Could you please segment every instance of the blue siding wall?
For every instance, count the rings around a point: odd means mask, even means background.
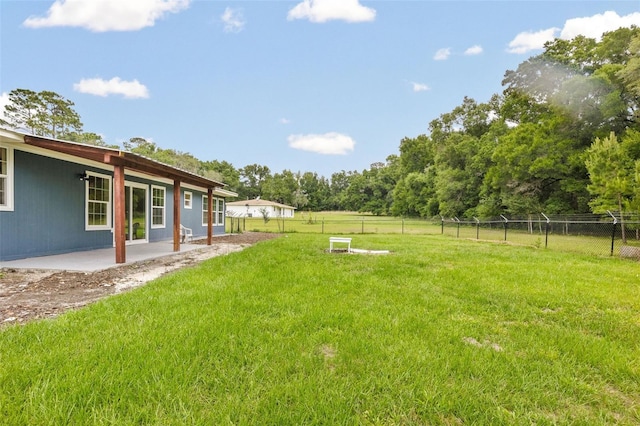
[[[184,206],[184,188],[181,191],[181,223],[186,227],[192,229],[194,237],[206,237],[207,233],[207,226],[202,224],[202,213],[203,195],[206,197],[207,193],[189,189],[185,190],[192,193],[192,208],[187,210]],[[215,225],[215,215],[214,218],[213,235],[225,234],[225,229],[224,225]],[[173,199],[171,199],[171,204],[173,209]]]
[[[181,224],[192,229],[194,237],[201,237],[206,236],[207,228],[202,226],[202,193],[188,189],[186,191],[192,193],[192,208],[187,210],[184,206],[184,190],[183,188],[181,196],[182,205],[181,208]]]
[[[185,190],[181,189],[181,198],[180,196],[181,209],[180,213],[181,217],[181,224],[188,228],[192,229],[195,238],[206,237],[207,233],[207,226],[202,226],[202,196],[207,194],[206,193],[190,189],[185,191],[192,193],[192,209],[188,209],[184,208],[184,194]],[[171,186],[149,181],[139,180],[137,181],[144,182],[158,186],[166,187],[166,198],[165,202],[166,206],[166,222],[164,228],[150,228],[149,233],[149,242],[169,240],[173,238],[173,186]],[[213,231],[214,235],[225,234],[225,229],[224,225],[214,226]],[[149,215],[151,214],[151,194],[150,196]],[[134,179],[127,178],[128,182]]]
[[[165,199],[165,227],[163,228],[150,229],[149,240],[151,242],[170,240],[173,238],[173,219],[172,221],[173,213],[173,187],[169,185],[154,183],[154,185],[166,188]],[[149,220],[151,223],[151,196],[150,194]]]
[[[202,197],[208,194],[205,192],[194,191],[188,188],[186,192],[191,192],[192,196],[191,202],[192,204],[192,209],[184,209],[184,190],[182,190],[182,195],[180,198],[182,205],[180,212],[181,223],[188,228],[192,228],[194,237],[207,237],[207,226],[202,224]],[[213,235],[223,235],[225,232],[224,225],[215,225],[216,221],[215,212],[215,201],[216,197],[214,196],[214,200],[213,209],[214,213],[213,220]],[[171,200],[172,204],[173,207],[173,200]]]
[[[85,183],[78,178],[78,174],[84,173],[87,167],[77,164],[14,150],[14,212],[0,212],[0,227],[2,231],[0,246],[0,260],[7,260],[108,247],[113,246],[113,237],[111,231],[85,231],[84,211]]]

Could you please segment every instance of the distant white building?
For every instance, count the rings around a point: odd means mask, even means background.
[[[267,200],[262,200],[258,198],[258,199],[229,202],[226,205],[228,215],[236,217],[254,217],[263,218],[263,212],[266,212],[270,218],[293,218],[295,209],[294,207]]]

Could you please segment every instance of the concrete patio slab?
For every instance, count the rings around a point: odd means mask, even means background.
[[[27,269],[60,270],[88,272],[97,271],[124,265],[115,263],[115,248],[106,248],[96,250],[82,251],[56,255],[36,257],[31,258],[0,262],[0,268]],[[182,243],[179,252],[173,252],[173,241],[164,241],[144,244],[133,244],[126,247],[126,264],[188,252],[194,250],[207,248],[207,245]]]

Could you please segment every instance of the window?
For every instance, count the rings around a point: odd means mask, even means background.
[[[111,225],[111,178],[107,176],[92,174],[88,173],[88,179],[86,182],[86,198],[87,202],[86,209],[86,230],[99,230],[110,229]]]
[[[204,226],[208,226],[208,196],[203,194],[202,199],[202,225]]]
[[[220,225],[224,225],[224,199],[220,198],[221,199],[217,199],[217,207],[216,211],[217,215],[217,224]]]
[[[9,211],[13,210],[13,151],[8,148],[0,147],[0,210],[4,210]]]
[[[184,195],[184,208],[187,209],[191,209],[192,207],[192,193],[190,192],[186,192],[185,190]]]
[[[152,219],[151,228],[165,228],[166,208],[165,200],[166,198],[166,188],[152,185]]]
[[[214,198],[212,205],[213,210],[212,225],[224,225],[224,199]],[[202,217],[202,222],[203,226],[207,226],[208,214],[208,196],[203,194]]]

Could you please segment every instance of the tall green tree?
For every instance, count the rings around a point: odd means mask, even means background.
[[[340,172],[336,172],[331,175],[330,188],[331,197],[330,202],[331,210],[349,210],[346,192],[355,176],[359,176],[359,173],[355,171],[349,171],[341,170]]]
[[[626,238],[624,218],[624,212],[635,204],[634,197],[637,193],[637,173],[640,166],[640,161],[634,161],[623,145],[619,143],[616,135],[612,132],[607,138],[597,138],[587,152],[586,163],[590,178],[588,189],[593,197],[590,203],[595,213],[601,213],[611,210],[620,212],[621,218],[622,239],[626,244]]]
[[[577,144],[576,140],[568,137],[558,129],[564,125],[563,115],[549,117],[545,122],[521,124],[500,138],[492,156],[493,166],[488,170],[485,183],[499,193],[504,212],[519,215],[538,212],[561,213],[580,213],[588,211],[586,188],[586,171],[582,158],[583,151]]]
[[[431,171],[435,168],[431,166],[426,168],[423,172],[412,172],[401,178],[396,184],[393,191],[393,203],[391,207],[391,213],[396,216],[421,217],[433,217],[439,213],[439,204],[436,196],[435,187],[435,174]]]
[[[605,136],[611,131],[621,132],[629,126],[637,127],[638,96],[633,94],[635,66],[629,64],[636,54],[638,47],[635,41],[640,33],[640,27],[619,29],[605,34],[600,42],[581,36],[568,40],[557,39],[546,44],[544,52],[521,63],[515,71],[507,71],[503,81],[505,96],[527,97],[532,100],[531,104],[546,105],[564,109],[565,113],[574,119],[572,126],[567,126],[567,130],[573,132],[572,137],[579,138],[586,150],[595,136]]]
[[[466,212],[478,204],[480,185],[482,181],[481,176],[477,176],[471,169],[471,164],[477,151],[478,139],[473,136],[459,132],[451,134],[445,139],[445,143],[441,146],[437,155],[437,174],[434,182],[439,204],[440,213],[445,216],[474,216]]]
[[[392,193],[393,202],[389,209],[394,216],[429,217],[438,214],[438,204],[435,192],[435,144],[428,135],[420,135],[414,138],[403,138],[400,144],[397,173],[395,177],[396,183]]]
[[[268,176],[264,181],[262,187],[262,196],[266,199],[298,208],[303,207],[306,203],[304,199],[299,192],[298,178],[292,171],[284,169],[282,173],[276,173],[272,176]]]
[[[617,136],[613,132],[607,137],[602,139],[597,138],[587,151],[586,164],[589,173],[590,181],[588,189],[593,198],[590,203],[595,213],[602,213],[610,210],[623,212],[630,204],[634,194],[635,164],[618,140]]]
[[[332,207],[330,203],[331,195],[330,183],[327,179],[314,172],[306,172],[301,175],[299,182],[300,191],[307,197],[308,204],[304,207],[312,211],[330,210]]]
[[[38,94],[41,104],[37,114],[37,119],[44,130],[44,135],[62,139],[66,139],[72,132],[82,132],[82,124],[79,114],[72,108],[75,104],[71,101],[52,91],[43,91]]]
[[[494,139],[499,135],[496,129],[504,129],[506,125],[498,119],[498,115],[501,99],[495,96],[487,103],[478,103],[473,99],[465,97],[462,104],[429,124],[435,153],[434,158],[433,183],[440,214],[446,216],[470,217],[476,215],[476,209],[480,202],[480,195],[486,171],[492,165],[492,156],[495,145]],[[430,202],[430,206],[436,203]]]
[[[240,175],[240,179],[243,189],[239,194],[241,198],[250,199],[254,199],[259,196],[262,196],[264,182],[272,175],[270,169],[266,166],[255,164],[251,164],[239,169]]]
[[[35,92],[28,89],[14,89],[9,94],[9,103],[5,106],[2,124],[18,130],[25,130],[35,135],[61,139],[67,139],[82,132],[82,123],[79,115],[73,108],[73,102],[52,91]]]
[[[23,129],[34,135],[41,134],[45,130],[39,120],[39,113],[42,108],[42,104],[38,93],[27,89],[15,89],[10,92],[8,97],[9,103],[5,105],[4,116],[2,124],[15,129]]]
[[[369,169],[361,171],[362,173],[353,172],[349,177],[349,182],[347,187],[344,191],[343,203],[342,207],[346,210],[351,210],[361,212],[368,212],[378,215],[385,215],[390,213],[393,202],[393,191],[396,185],[399,167],[399,160],[397,156],[391,154],[385,163],[381,162],[373,163]]]
[[[620,70],[618,70],[617,75],[621,80],[630,96],[635,99],[635,103],[636,107],[633,111],[633,120],[636,124],[640,123],[640,108],[637,107],[640,100],[640,34],[635,34],[629,43],[628,49],[629,53],[629,59]]]
[[[427,167],[433,164],[434,158],[433,145],[429,137],[423,134],[413,138],[406,137],[401,140],[399,150],[400,171],[402,175],[406,175],[410,173],[419,172],[417,173],[424,172]]]

